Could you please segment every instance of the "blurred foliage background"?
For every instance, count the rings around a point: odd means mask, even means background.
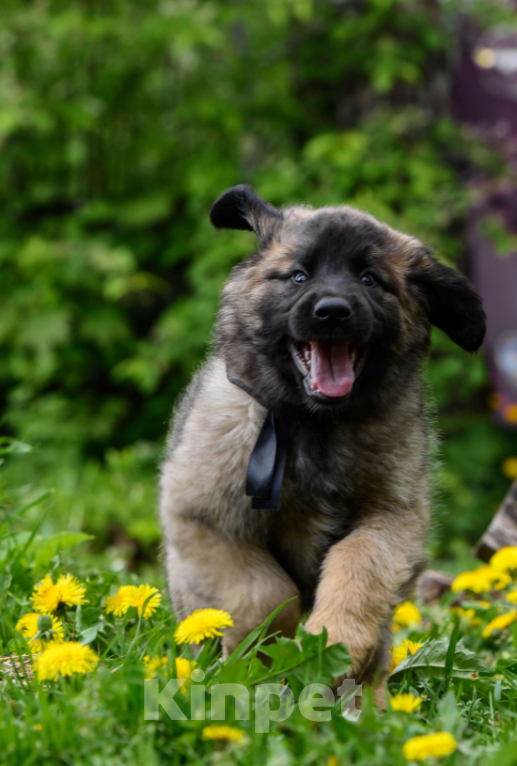
[[[231,267],[255,247],[252,234],[212,231],[208,219],[210,204],[229,186],[246,181],[277,206],[295,201],[318,205],[344,202],[366,209],[396,227],[422,238],[445,260],[466,269],[463,232],[473,193],[470,178],[504,176],[504,165],[492,149],[471,136],[451,119],[450,86],[462,14],[476,14],[480,24],[494,24],[502,10],[499,4],[397,0],[103,0],[3,0],[0,36],[0,261],[2,296],[0,307],[0,392],[3,433],[33,445],[30,459],[10,461],[2,480],[17,494],[31,495],[34,486],[54,488],[54,508],[45,526],[83,530],[96,536],[94,551],[107,551],[114,561],[154,561],[159,538],[155,507],[157,468],[173,402],[207,352],[219,291]],[[445,560],[462,557],[486,526],[510,483],[501,472],[502,460],[517,451],[516,437],[493,425],[487,402],[489,383],[482,355],[471,359],[436,331],[428,372],[442,442],[433,553]]]

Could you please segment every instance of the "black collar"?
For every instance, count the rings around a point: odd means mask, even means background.
[[[252,498],[251,507],[255,510],[279,510],[289,437],[289,430],[286,424],[275,415],[273,408],[269,408],[262,398],[256,395],[246,383],[230,375],[227,370],[228,381],[240,388],[267,410],[265,419],[249,461],[246,479],[246,495]]]

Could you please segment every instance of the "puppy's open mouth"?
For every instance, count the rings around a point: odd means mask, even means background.
[[[322,395],[329,398],[338,398],[346,396],[351,390],[355,380],[362,368],[366,357],[366,348],[343,340],[324,339],[316,340],[306,343],[291,341],[290,346],[292,355],[297,367],[303,376],[308,393],[312,395]]]

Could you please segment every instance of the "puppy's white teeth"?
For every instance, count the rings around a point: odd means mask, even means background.
[[[301,346],[295,346],[295,351],[298,358],[300,360],[307,372],[310,372],[311,367],[310,362],[310,346],[308,352],[306,347],[299,345]]]

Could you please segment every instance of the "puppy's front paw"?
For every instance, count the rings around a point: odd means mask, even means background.
[[[364,629],[355,629],[353,625],[342,620],[337,620],[329,615],[321,615],[314,611],[310,616],[305,625],[306,630],[314,634],[320,634],[325,626],[328,635],[327,646],[342,642],[350,653],[352,661],[352,669],[346,675],[350,678],[359,678],[372,657],[375,645],[375,639],[367,634]]]
[[[344,643],[342,636],[344,632],[343,627],[338,624],[334,624],[328,617],[324,617],[313,613],[308,619],[305,624],[305,628],[311,633],[315,635],[320,634],[324,628],[327,630],[327,646],[342,642]]]

